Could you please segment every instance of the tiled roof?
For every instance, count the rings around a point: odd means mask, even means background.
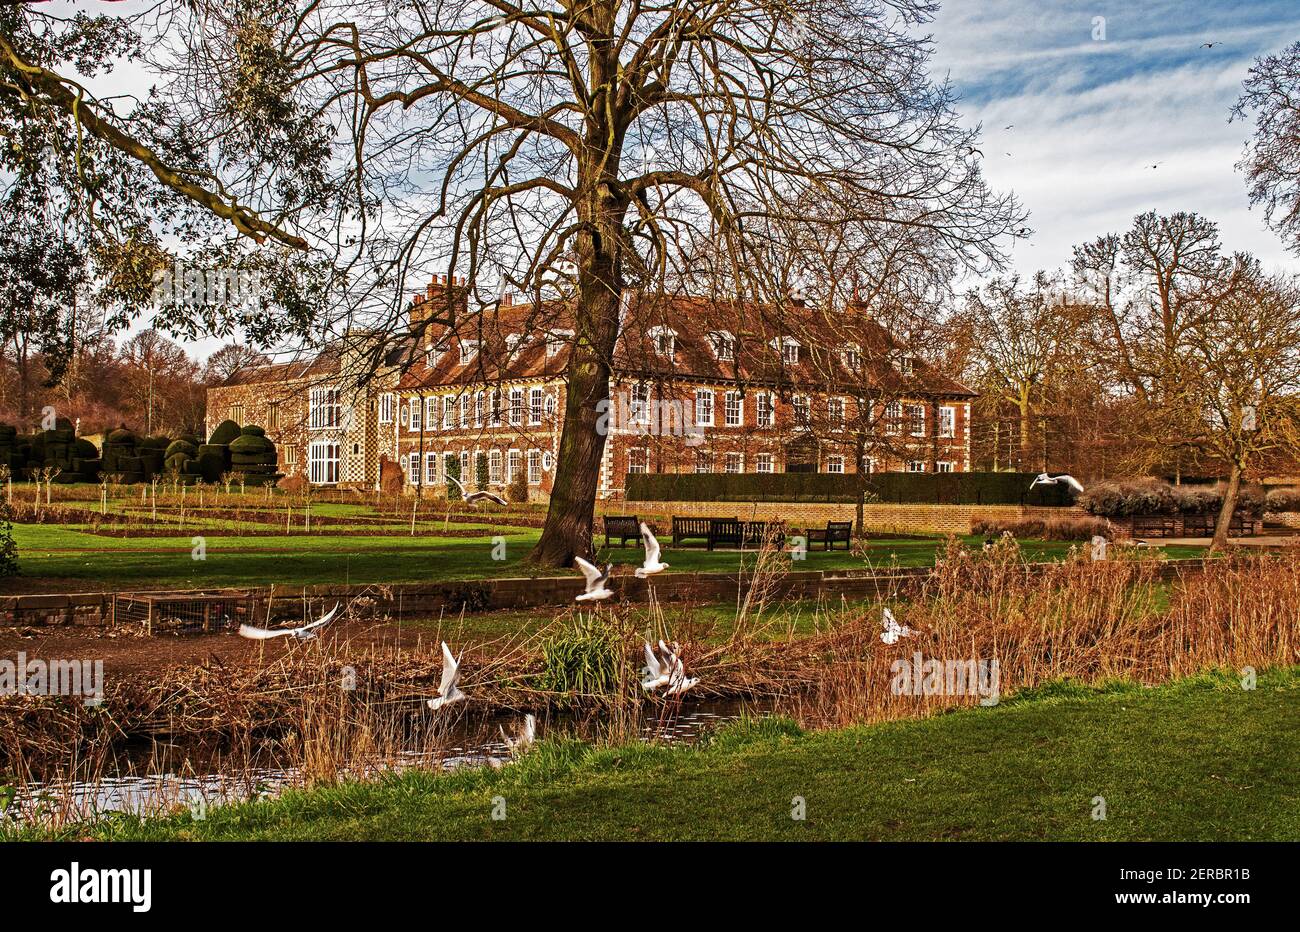
[[[277,383],[337,374],[340,368],[338,354],[329,348],[319,352],[309,359],[267,364],[238,370],[220,384],[226,386]]]

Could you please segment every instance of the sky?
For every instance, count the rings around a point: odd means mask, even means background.
[[[1020,274],[1067,266],[1072,246],[1111,232],[1124,232],[1143,211],[1195,211],[1219,224],[1225,249],[1253,251],[1269,268],[1300,271],[1300,263],[1264,225],[1262,211],[1250,209],[1244,176],[1235,168],[1253,124],[1228,119],[1253,59],[1300,40],[1300,2],[1279,0],[947,0],[930,29],[935,41],[934,76],[947,76],[962,98],[958,109],[967,126],[981,126],[985,174],[996,191],[1014,191],[1030,212],[1031,236],[1014,244],[1011,263]]]
[[[1250,121],[1229,122],[1230,111],[1253,60],[1300,39],[1300,2],[1285,0],[947,0],[929,29],[935,42],[934,77],[948,77],[960,95],[959,112],[966,125],[982,127],[985,176],[997,191],[1014,191],[1030,213],[1031,237],[1008,244],[1013,269],[1024,275],[1067,266],[1072,246],[1111,232],[1123,232],[1140,212],[1193,210],[1219,223],[1225,249],[1253,251],[1269,268],[1300,272],[1300,263],[1264,225],[1262,212],[1250,209],[1244,177],[1235,168],[1251,130]],[[186,347],[201,358],[221,345],[222,340],[206,340]]]

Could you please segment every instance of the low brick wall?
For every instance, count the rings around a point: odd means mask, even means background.
[[[388,615],[396,619],[436,617],[440,612],[479,611],[568,606],[582,589],[581,579],[576,576],[521,578],[382,587],[364,586],[321,586],[276,590],[270,617],[274,620],[301,619],[303,597],[318,605],[367,597],[371,601],[361,609],[369,616]],[[789,570],[773,587],[772,596],[808,599],[866,599],[915,593],[930,577],[934,570],[923,566],[882,573],[870,570],[813,571]],[[9,596],[0,600],[0,624],[33,626],[83,624],[106,625],[114,623],[114,593]],[[616,602],[647,602],[652,588],[658,601],[732,601],[749,583],[749,577],[719,573],[671,573],[646,581],[630,575],[615,577]],[[1206,562],[1201,559],[1164,561],[1160,568],[1161,579],[1173,579],[1184,573],[1203,571]],[[249,598],[262,607],[272,592],[268,589],[252,590],[205,590],[205,594]],[[1053,563],[1029,564],[1028,572],[1040,572]],[[179,601],[193,593],[171,592]],[[259,618],[267,616],[265,607],[257,608]]]
[[[1031,519],[1087,517],[1080,507],[1051,507],[995,505],[869,504],[863,506],[863,520],[868,533],[971,534],[972,523],[983,520],[1013,521]],[[657,519],[658,526],[668,529],[672,516],[739,518],[745,520],[783,520],[791,527],[801,528],[823,526],[829,521],[856,521],[858,507],[853,504],[802,503],[686,502],[647,502],[623,502],[623,510],[606,507],[604,514],[630,514]],[[602,532],[603,526],[598,519],[597,530]]]

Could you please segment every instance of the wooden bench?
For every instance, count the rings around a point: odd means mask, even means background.
[[[743,540],[746,545],[761,545],[766,540],[770,538],[775,546],[780,547],[784,545],[786,535],[784,521],[750,521],[743,523]]]
[[[1177,535],[1180,522],[1173,515],[1135,515],[1131,517],[1132,536],[1136,538],[1155,537],[1169,537]]]
[[[735,518],[710,518],[709,523],[709,528],[707,544],[708,550],[713,550],[718,545],[725,545],[740,548],[744,539],[744,527],[742,522]]]
[[[846,551],[851,549],[851,537],[853,522],[832,522],[827,523],[826,528],[808,528],[805,532],[809,548],[816,542],[824,543],[824,550],[829,551],[834,549],[835,542],[844,542]]]
[[[629,540],[634,541],[639,546],[641,542],[641,536],[638,516],[632,516],[605,516],[604,520],[605,530],[605,546],[609,548],[612,539],[620,539],[620,547],[626,547]]]
[[[699,517],[686,517],[672,516],[672,542],[674,546],[680,545],[682,541],[689,539],[699,539],[707,542],[710,537],[710,519]]]

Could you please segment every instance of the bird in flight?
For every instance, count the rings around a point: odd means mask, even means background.
[[[657,654],[647,640],[644,644],[644,653],[646,660],[646,665],[642,671],[644,675],[642,686],[649,693],[659,688],[669,685],[671,678],[671,662]]]
[[[1066,485],[1076,493],[1081,494],[1084,490],[1083,485],[1076,479],[1069,475],[1062,474],[1053,477],[1046,473],[1042,473],[1037,476],[1030,486],[1031,491],[1036,487],[1040,485],[1053,485],[1062,484]]]
[[[1004,127],[1004,131],[1008,131],[1014,128],[1015,124],[1010,124]]]
[[[883,609],[882,622],[883,630],[881,636],[882,642],[888,645],[895,644],[900,638],[909,637],[914,633],[909,627],[900,625],[890,609],[886,607]]]
[[[659,573],[670,566],[666,563],[661,561],[661,547],[654,534],[646,523],[641,522],[640,527],[645,553],[644,564],[633,572],[637,578],[644,578]]]
[[[489,501],[499,506],[507,506],[507,500],[494,492],[483,490],[468,492],[458,478],[450,475],[446,478],[455,483],[460,490],[463,500],[471,506],[476,508],[485,501]]]
[[[322,627],[333,619],[339,610],[341,603],[336,603],[335,607],[327,614],[318,620],[296,628],[284,629],[267,629],[255,627],[245,624],[240,625],[238,633],[243,637],[255,640],[265,640],[283,636],[288,636],[298,640],[307,640],[317,637],[316,629]]]
[[[1217,46],[1222,44],[1222,41],[1214,41],[1201,44],[1201,48],[1211,49]]]
[[[517,734],[513,737],[506,734],[504,728],[499,728],[504,742],[513,756],[521,753],[534,743],[536,732],[536,716],[530,712],[525,717]]]
[[[583,602],[590,601],[600,601],[610,598],[613,594],[612,590],[608,588],[608,583],[612,570],[612,563],[607,565],[603,572],[595,565],[580,557],[575,557],[575,564],[582,573],[586,580],[585,591],[575,597],[575,601]]]
[[[460,658],[453,656],[445,640],[442,644],[443,664],[440,684],[438,688],[438,697],[427,700],[427,705],[434,710],[464,699],[466,695],[457,687],[460,680]]]

